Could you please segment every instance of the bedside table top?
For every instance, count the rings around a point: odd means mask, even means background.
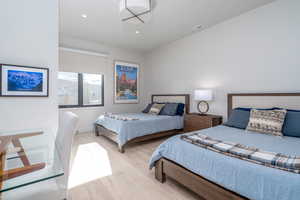
[[[209,114],[201,115],[198,113],[190,113],[186,114],[188,116],[189,115],[202,117],[213,118],[221,118],[223,117],[219,115],[215,115]]]

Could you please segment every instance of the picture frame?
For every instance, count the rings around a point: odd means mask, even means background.
[[[49,68],[44,68],[38,67],[26,66],[7,64],[0,64],[0,97],[49,97]]]
[[[139,103],[139,65],[140,64],[123,61],[114,61],[114,103],[119,104],[135,104]]]

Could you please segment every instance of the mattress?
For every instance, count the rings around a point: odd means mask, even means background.
[[[103,115],[99,117],[96,121],[96,123],[114,132],[118,135],[118,144],[120,148],[128,141],[137,137],[143,136],[151,134],[170,130],[181,129],[183,128],[184,120],[182,116],[174,116],[158,115],[154,115],[142,113],[128,113],[124,114],[118,114],[119,116],[124,117],[135,118],[139,120],[126,121],[118,120],[107,117]]]
[[[150,168],[152,168],[157,160],[163,157],[173,161],[193,172],[230,190],[250,199],[269,200],[298,200],[300,196],[300,174],[297,174],[281,170],[260,165],[228,156],[202,148],[182,140],[179,136],[175,136],[162,143],[155,151],[150,160]],[[291,155],[300,155],[300,138],[290,137],[277,137],[225,126],[218,126],[209,129],[201,130],[201,134],[209,135],[213,138],[219,139],[225,141],[237,142],[249,146],[254,146],[263,150]]]

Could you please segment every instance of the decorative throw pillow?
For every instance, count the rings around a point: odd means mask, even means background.
[[[160,104],[154,103],[150,109],[149,114],[154,114],[158,115],[162,109],[165,105],[166,104]]]
[[[174,116],[177,114],[178,103],[169,103],[165,104],[165,105],[159,114],[159,115],[163,115]]]
[[[286,114],[287,110],[262,110],[252,109],[250,113],[250,117],[249,122],[247,128],[247,130],[252,131],[269,134],[277,136],[283,136],[282,131],[282,129]]]
[[[148,104],[146,108],[141,112],[145,113],[149,113],[150,110],[153,104],[151,103],[152,104]]]
[[[226,126],[238,128],[242,129],[246,129],[248,125],[250,116],[250,111],[255,108],[238,107],[238,108],[233,109],[229,118],[228,117],[228,121],[225,123],[223,124]],[[256,108],[256,110],[276,110],[278,109],[270,108]]]

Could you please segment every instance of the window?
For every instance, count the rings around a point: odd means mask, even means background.
[[[59,88],[58,92],[59,98],[59,105],[71,106],[72,105],[78,105],[78,73],[64,72],[59,72],[58,78],[59,82]]]
[[[59,72],[58,76],[59,84],[59,89],[58,93],[59,97],[59,107],[62,108],[81,107],[104,106],[104,80],[103,75],[99,74],[78,73],[70,72]]]

